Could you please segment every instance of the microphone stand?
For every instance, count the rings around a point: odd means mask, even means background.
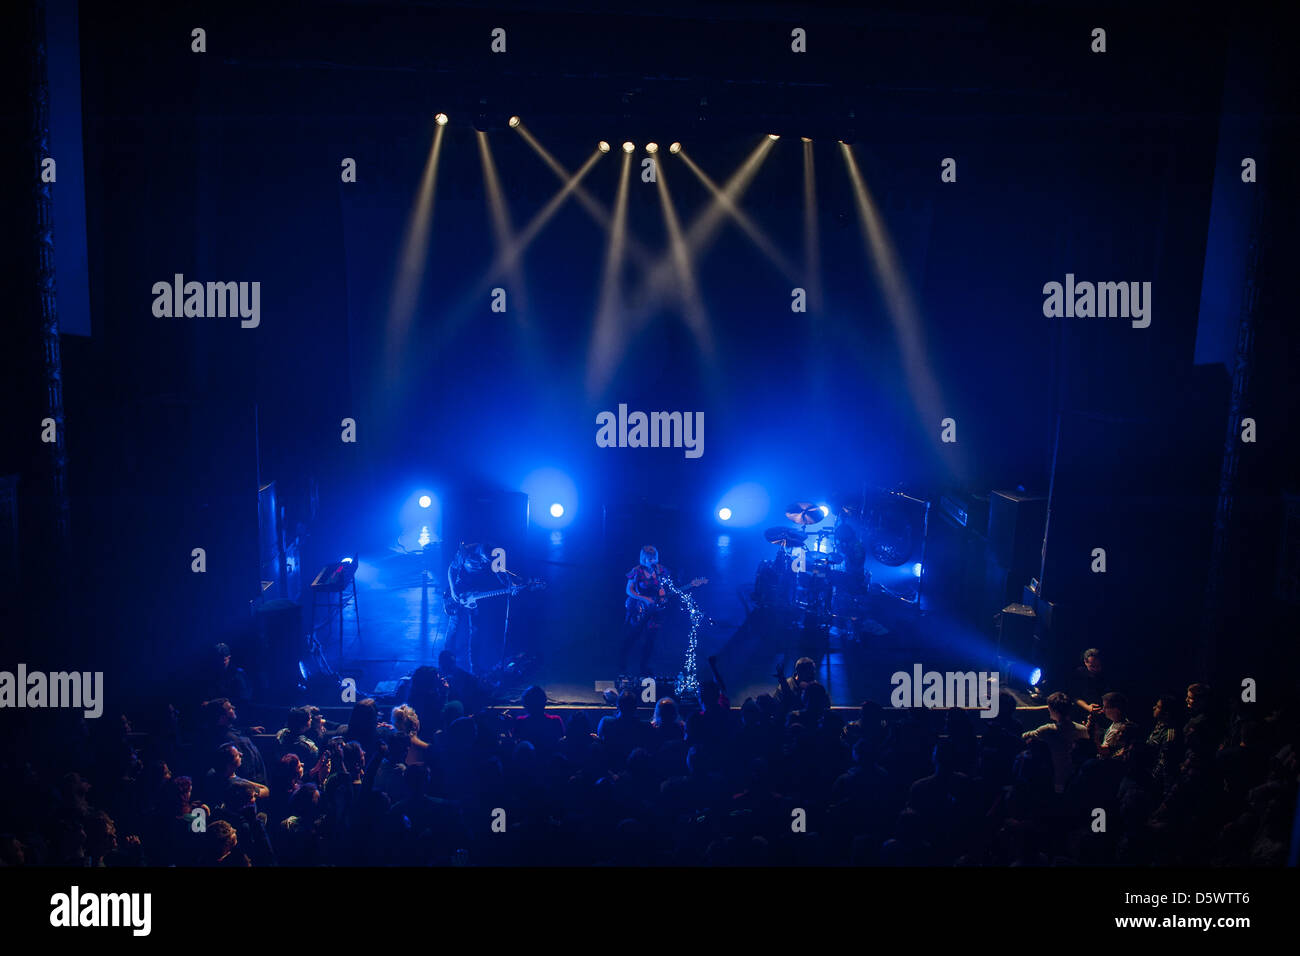
[[[499,670],[504,669],[508,654],[509,639],[510,609],[513,596],[513,589],[515,582],[510,579],[502,582],[512,589],[507,592],[505,604],[502,649],[498,665]],[[517,575],[507,569],[504,573],[510,578],[517,579]]]

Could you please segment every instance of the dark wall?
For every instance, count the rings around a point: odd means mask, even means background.
[[[706,516],[723,489],[744,480],[766,483],[776,503],[900,480],[928,494],[952,487],[1048,489],[1058,413],[1064,416],[1053,576],[1067,602],[1094,610],[1099,624],[1153,634],[1168,618],[1148,597],[1204,576],[1207,504],[1215,492],[1224,374],[1194,371],[1193,354],[1223,87],[1226,35],[1216,20],[1111,12],[1107,55],[1088,53],[1089,20],[1068,10],[995,6],[983,13],[663,7],[650,16],[567,9],[531,12],[342,3],[307,6],[162,7],[132,18],[93,4],[82,11],[82,72],[93,339],[68,350],[70,441],[82,556],[112,612],[114,639],[142,654],[184,652],[244,627],[256,579],[256,481],[276,479],[291,517],[305,520],[313,481],[333,514],[379,525],[391,487],[412,476],[449,483],[482,477],[511,488],[534,466],[552,464],[571,474],[591,506],[644,496]],[[601,387],[585,380],[607,235],[573,200],[564,205],[523,258],[524,287],[507,280],[513,311],[497,316],[476,288],[495,250],[472,121],[485,124],[515,230],[525,227],[560,184],[504,119],[515,112],[568,169],[577,169],[599,140],[683,141],[691,158],[721,184],[769,131],[782,133],[740,205],[796,274],[787,277],[732,223],[693,261],[715,348],[705,355],[671,299],[646,315]],[[838,138],[848,138],[887,227],[915,304],[922,354],[939,389],[935,406],[918,401],[897,330],[868,257]],[[393,365],[387,362],[394,269],[439,109],[449,113],[422,293]],[[706,457],[620,453],[594,447],[595,413],[618,406],[705,411]],[[1069,272],[1083,279],[1153,281],[1156,317],[1145,331],[1118,320],[1045,320],[1041,287]],[[192,279],[261,281],[262,325],[243,330],[235,320],[154,318],[150,286],[180,272]],[[809,284],[803,266],[803,134],[814,138],[823,308],[802,316],[789,311],[791,286]],[[657,191],[633,178],[628,233],[657,259],[667,242]],[[676,157],[661,157],[677,211],[685,226],[707,208],[711,195]],[[1270,366],[1260,391],[1288,402],[1280,372],[1295,343],[1273,311],[1260,330]],[[1101,534],[1119,571],[1104,582],[1070,576],[1079,549]],[[595,200],[611,209],[622,155],[615,148],[583,183]],[[788,54],[789,27],[806,15],[812,39],[806,58]],[[488,30],[508,26],[509,56],[488,53]],[[190,574],[190,549],[208,546],[208,575]],[[939,416],[958,420],[958,443],[939,444]],[[958,183],[939,182],[940,159],[958,159]],[[358,183],[339,182],[342,157],[358,159]],[[358,419],[358,444],[339,441],[342,418]],[[192,27],[206,27],[208,53],[189,52]],[[629,262],[621,285],[635,290],[644,270]]]

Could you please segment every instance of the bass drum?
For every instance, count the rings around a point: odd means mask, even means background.
[[[899,567],[909,560],[915,548],[916,533],[910,519],[895,497],[877,503],[866,515],[866,533],[864,542],[871,557],[880,564],[890,567]]]

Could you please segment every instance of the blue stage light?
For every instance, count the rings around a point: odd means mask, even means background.
[[[396,517],[399,530],[398,547],[410,553],[440,542],[442,531],[442,505],[438,491],[430,486],[417,486],[407,494]]]
[[[912,572],[915,577],[921,577],[923,568],[920,562],[914,564],[912,568]]]
[[[769,495],[764,487],[755,482],[746,482],[735,486],[726,492],[716,504],[718,519],[736,527],[751,527],[759,524],[767,518],[771,510],[771,503]],[[724,511],[728,513],[725,517]]]
[[[552,530],[569,526],[573,522],[578,502],[576,488],[569,476],[556,468],[544,467],[530,472],[520,485],[520,489],[530,497],[530,514],[537,525]]]
[[[1035,687],[1042,681],[1042,669],[1038,667],[1035,667],[1031,669],[1029,676],[1029,684],[1031,687]]]

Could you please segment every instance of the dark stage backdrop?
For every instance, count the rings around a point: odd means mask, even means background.
[[[913,18],[902,14],[817,13],[826,55],[797,65],[736,52],[785,20],[757,12],[659,19],[578,13],[511,14],[520,54],[505,68],[458,37],[488,33],[497,11],[328,3],[308,11],[236,6],[202,11],[210,52],[189,52],[196,11],[169,6],[150,17],[120,18],[107,7],[82,10],[84,141],[93,338],[67,353],[71,452],[86,567],[103,568],[100,624],[123,653],[143,656],[164,645],[176,667],[187,652],[247,625],[256,557],[255,482],[276,479],[292,523],[311,520],[311,490],[354,541],[389,526],[410,489],[482,481],[514,491],[540,466],[561,470],[579,490],[575,527],[591,529],[606,506],[644,498],[709,520],[726,489],[750,480],[767,487],[774,507],[869,484],[938,491],[1019,486],[1046,493],[1061,413],[1059,567],[1049,567],[1069,603],[1096,608],[1097,624],[1135,635],[1196,614],[1151,601],[1152,587],[1203,581],[1227,385],[1224,372],[1194,373],[1197,318],[1218,142],[1226,38],[1204,25],[1133,17],[1103,67],[1087,53],[1033,59],[1078,25],[1070,15]],[[602,138],[615,145],[581,185],[599,205],[613,210],[624,139],[683,142],[693,161],[722,184],[774,128],[782,133],[738,204],[794,275],[788,276],[732,221],[692,260],[712,346],[703,350],[672,299],[645,313],[597,383],[588,379],[608,233],[571,197],[522,255],[519,282],[505,278],[509,310],[497,314],[480,282],[497,251],[473,121],[481,112],[513,229],[520,231],[548,204],[561,182],[504,119],[515,111],[565,168],[578,169]],[[939,388],[934,408],[919,408],[900,338],[867,254],[839,137],[850,138],[916,307],[918,346]],[[1069,273],[1090,281],[1152,281],[1156,320],[1144,331],[1117,320],[1048,321],[1041,288]],[[622,403],[632,409],[704,412],[705,455],[596,448],[596,414]],[[261,323],[153,317],[151,285],[179,273],[198,280],[261,282]],[[398,264],[440,108],[453,115],[444,136],[419,295],[408,326],[398,331],[391,314]],[[814,285],[805,267],[802,123],[814,139],[820,299],[807,314],[790,311],[791,288]],[[669,242],[656,186],[639,181],[639,150],[628,194],[627,236],[657,260]],[[711,196],[679,158],[660,154],[665,179],[684,226],[706,211]],[[1076,576],[1081,549],[1104,527],[1126,571],[1124,588]],[[195,546],[209,547],[211,591],[201,616],[176,570]],[[636,290],[647,272],[631,254],[617,276],[620,290]],[[958,442],[939,443],[940,417],[956,419]],[[958,158],[958,182],[940,182],[940,159]],[[339,180],[344,158],[357,160],[356,183]],[[356,420],[356,442],[340,440],[346,418]],[[305,568],[335,557],[323,543]]]

